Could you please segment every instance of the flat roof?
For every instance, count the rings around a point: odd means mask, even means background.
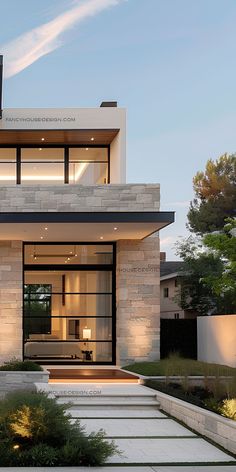
[[[13,239],[11,240],[34,241],[40,241],[44,226],[47,225],[48,230],[43,241],[73,241],[77,240],[82,241],[115,241],[123,239],[143,239],[174,222],[174,212],[36,212],[5,212],[0,214],[0,240]]]

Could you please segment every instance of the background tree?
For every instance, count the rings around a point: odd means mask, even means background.
[[[229,314],[236,313],[236,219],[228,219],[222,231],[206,235],[203,239],[191,237],[177,244],[177,253],[185,263],[183,268],[180,271],[180,288],[176,297],[182,309],[193,310],[201,315],[218,314]]]
[[[228,313],[236,313],[236,219],[231,219],[229,218],[226,223],[222,232],[210,234],[206,235],[203,240],[206,247],[215,253],[215,255],[220,258],[223,263],[223,270],[221,274],[212,274],[205,277],[205,282],[212,290],[215,295],[225,300],[225,310],[227,307]]]
[[[207,161],[205,172],[198,172],[193,179],[193,187],[195,195],[194,199],[190,204],[190,208],[188,214],[188,226],[191,231],[198,234],[203,234],[223,228],[226,217],[234,217],[236,213],[236,154],[229,155],[225,154],[215,161],[211,160]]]
[[[199,239],[197,242],[192,236],[187,239],[177,243],[177,253],[184,262],[184,265],[179,272],[179,289],[175,297],[176,301],[181,307],[184,310],[190,310],[196,312],[200,315],[207,315],[215,313],[220,309],[217,296],[213,291],[209,283],[205,283],[205,279],[209,279],[214,274],[220,277],[223,270],[223,263],[218,255],[203,251],[203,246]]]

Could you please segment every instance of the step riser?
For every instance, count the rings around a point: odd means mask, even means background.
[[[158,402],[152,401],[143,402],[141,401],[136,400],[132,401],[133,400],[122,401],[124,402],[113,400],[108,401],[110,400],[105,401],[101,399],[101,400],[86,398],[88,397],[82,397],[84,398],[77,399],[73,398],[73,399],[69,398],[57,399],[57,403],[60,404],[67,404],[69,403],[73,405],[80,405],[84,404],[102,406],[102,405],[107,406],[113,406],[113,405],[122,407],[124,406],[131,405],[143,407],[150,406],[150,407],[154,407],[159,405]]]
[[[99,407],[99,411],[106,411],[110,410],[111,411],[111,415],[112,417],[112,412],[117,411],[122,411],[122,415],[126,410],[134,410],[138,411],[141,408],[147,412],[150,411],[155,411],[159,409],[159,405],[157,404],[154,406],[147,405],[145,406],[129,404],[127,405],[107,405],[109,406],[103,405],[97,405],[85,403],[83,404],[79,404],[78,406],[79,411],[86,410],[92,410],[97,411]],[[69,413],[72,409],[76,409],[73,407],[77,405],[74,405],[68,408]]]

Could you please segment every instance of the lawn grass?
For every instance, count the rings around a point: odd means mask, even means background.
[[[153,362],[142,362],[136,363],[129,365],[124,366],[123,369],[136,373],[147,376],[189,376],[187,375],[198,376],[200,375],[205,376],[236,376],[236,368],[234,368],[222,365],[206,363],[191,359],[182,358],[177,355],[172,355],[168,358]]]

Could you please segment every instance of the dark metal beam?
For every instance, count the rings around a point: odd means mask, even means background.
[[[153,212],[149,211],[137,212],[121,212],[116,212],[16,212],[0,212],[0,223],[166,223],[166,225],[170,224],[174,222],[174,212],[165,211]]]

